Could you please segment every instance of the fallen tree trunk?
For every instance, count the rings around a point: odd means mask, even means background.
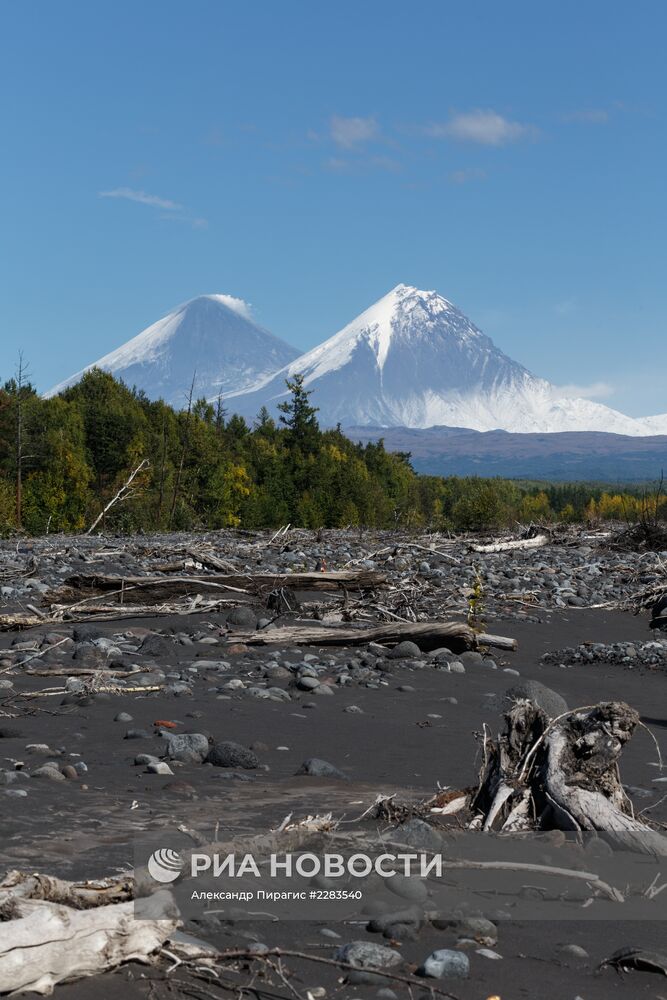
[[[227,560],[219,558],[209,551],[203,550],[199,550],[189,547],[186,551],[187,555],[194,561],[207,568],[220,572],[227,573],[234,573],[234,566]]]
[[[43,616],[18,613],[16,614],[4,615],[0,616],[0,631],[17,631],[37,626],[44,623],[45,619]]]
[[[25,875],[12,871],[0,886],[0,994],[30,992],[48,995],[58,983],[96,975],[130,961],[148,963],[180,924],[171,895],[165,890],[158,891],[144,906],[141,920],[135,918],[131,881],[126,880],[76,884],[40,875]]]
[[[471,545],[472,550],[478,553],[497,553],[515,550],[526,549],[532,549],[542,547],[548,543],[548,538],[544,535],[537,535],[534,537],[526,539],[503,541],[495,543],[482,545],[476,544]]]
[[[639,721],[636,711],[623,702],[610,702],[566,713],[551,721],[535,703],[521,698],[506,715],[506,730],[498,739],[486,745],[486,769],[472,804],[476,815],[472,825],[483,830],[517,831],[530,829],[601,832],[627,849],[667,857],[667,837],[635,817],[629,800],[619,779],[618,764],[624,746],[630,740]]]
[[[126,577],[79,574],[66,578],[65,585],[77,591],[83,591],[90,595],[104,593],[115,593],[120,603],[130,603],[150,598],[162,601],[167,598],[186,594],[211,593],[226,591],[261,594],[280,588],[307,590],[335,591],[339,589],[371,589],[387,584],[387,576],[374,571],[362,570],[283,574],[212,574],[204,576],[164,577]]]
[[[444,623],[432,622],[412,623],[390,622],[372,628],[292,626],[288,626],[251,633],[240,633],[229,638],[233,641],[237,641],[252,645],[360,646],[373,642],[392,645],[407,640],[415,642],[423,652],[445,647],[455,652],[461,652],[485,645],[510,650],[518,648],[516,640],[506,637],[475,633],[467,624],[456,622]]]

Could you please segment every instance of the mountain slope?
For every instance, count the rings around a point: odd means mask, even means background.
[[[161,398],[179,408],[183,407],[192,378],[196,371],[195,394],[212,398],[249,387],[295,358],[299,352],[252,321],[247,304],[231,295],[203,295],[183,304],[120,347],[53,388],[47,395],[53,395],[79,380],[85,371],[95,366],[109,371],[130,385],[143,389],[151,399]]]
[[[303,372],[323,424],[394,426],[421,428],[439,425],[465,427],[483,431],[499,428],[517,433],[597,430],[630,435],[658,433],[658,426],[642,423],[591,400],[560,397],[556,388],[505,355],[450,302],[434,291],[424,291],[400,284],[335,335],[249,390],[234,394],[228,400],[229,408],[251,419],[264,404],[271,410],[285,395],[285,379]]]
[[[667,435],[667,414],[653,416],[642,418],[637,418],[637,422],[646,429],[642,432],[650,435]]]

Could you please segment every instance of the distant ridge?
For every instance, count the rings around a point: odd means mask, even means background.
[[[428,429],[353,427],[343,430],[352,441],[364,443],[383,439],[387,450],[411,453],[411,463],[418,472],[434,475],[449,475],[516,478],[561,481],[639,482],[658,480],[662,469],[667,470],[667,436],[628,436],[588,431],[551,433],[514,434],[503,431],[479,432],[464,428],[433,427]]]

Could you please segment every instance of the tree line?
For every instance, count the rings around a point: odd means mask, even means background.
[[[194,380],[186,408],[179,410],[129,387],[106,372],[93,368],[75,385],[49,400],[37,395],[21,359],[15,376],[0,389],[0,533],[80,532],[90,527],[107,506],[96,527],[118,532],[186,530],[218,527],[273,528],[287,523],[307,527],[406,527],[456,531],[501,528],[519,522],[615,518],[628,520],[640,516],[643,502],[641,490],[609,493],[597,485],[523,483],[497,478],[425,476],[414,473],[409,454],[387,452],[382,440],[361,445],[347,438],[340,429],[320,429],[311,395],[298,375],[287,382],[288,393],[275,420],[264,407],[250,427],[242,417],[228,414],[221,399],[213,403],[195,397]]]

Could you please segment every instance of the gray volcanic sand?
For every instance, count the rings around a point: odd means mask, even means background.
[[[463,675],[427,668],[413,671],[395,660],[385,688],[337,687],[335,696],[280,703],[240,695],[223,701],[206,690],[221,683],[220,674],[194,684],[192,697],[122,694],[95,699],[85,706],[61,705],[61,697],[4,701],[4,709],[21,713],[19,718],[0,721],[20,731],[17,737],[0,739],[0,768],[18,758],[32,768],[43,761],[26,753],[26,744],[40,743],[80,754],[90,770],[80,782],[31,781],[27,798],[0,798],[0,868],[36,869],[68,878],[98,878],[132,865],[132,837],[179,821],[212,833],[218,823],[221,837],[266,832],[291,811],[297,816],[332,810],[336,816],[358,817],[380,792],[419,797],[433,792],[438,784],[456,788],[473,784],[479,769],[479,747],[474,737],[485,721],[496,731],[501,719],[486,699],[527,678],[538,680],[561,693],[571,708],[612,699],[624,700],[636,708],[651,727],[667,757],[667,707],[664,672],[596,663],[563,668],[540,661],[543,652],[588,641],[607,642],[650,639],[646,619],[623,613],[572,609],[543,615],[543,622],[494,620],[491,630],[518,638],[519,651],[495,656],[499,669],[471,665]],[[663,978],[651,973],[619,974],[609,968],[596,975],[596,965],[618,948],[629,945],[666,950],[665,924],[620,922],[500,922],[497,949],[504,959],[494,962],[470,951],[471,973],[469,980],[425,981],[466,1000],[548,997],[565,1000],[667,996]],[[259,741],[269,748],[258,753],[267,770],[248,772],[249,782],[226,780],[222,769],[192,764],[174,768],[174,777],[149,774],[132,763],[137,753],[162,753],[163,740],[123,740],[127,728],[151,729],[158,718],[180,722],[178,731],[204,732],[248,746]],[[268,945],[301,948],[327,957],[335,944],[361,938],[386,943],[360,926],[328,925],[342,937],[338,943],[320,935],[321,923],[244,923],[212,930],[192,924],[185,928],[225,948],[247,944],[249,932]],[[638,810],[657,803],[667,789],[657,782],[656,751],[648,735],[639,729],[622,757],[622,777]],[[149,996],[147,977],[160,980],[165,971],[131,966],[98,978],[56,988],[63,1000]],[[450,932],[428,928],[400,947],[408,963],[420,964],[432,950],[456,944]],[[336,970],[286,959],[299,990],[325,985],[329,995],[338,990]],[[349,776],[349,783],[294,776],[303,759],[315,756],[329,760]],[[63,678],[13,676],[19,694],[62,684]],[[141,620],[134,625],[163,630],[196,627],[196,618]],[[558,954],[559,944],[580,944],[591,956],[582,962]],[[337,995],[375,997],[379,986],[347,986]],[[180,987],[157,982],[155,996],[185,996]],[[130,620],[98,627],[108,634],[133,627]],[[193,659],[192,647],[174,646],[181,664]],[[667,821],[665,802],[650,813],[656,820]],[[131,724],[112,721],[121,710],[133,715]],[[255,653],[258,664],[270,660],[270,649]],[[192,981],[179,970],[170,979]],[[348,705],[361,707],[362,713],[343,712]],[[520,678],[504,672],[504,666],[520,671]],[[221,646],[214,653],[233,661]],[[274,992],[290,995],[280,982]],[[3,635],[0,646],[8,646],[11,636]],[[401,994],[399,983],[385,984]]]

